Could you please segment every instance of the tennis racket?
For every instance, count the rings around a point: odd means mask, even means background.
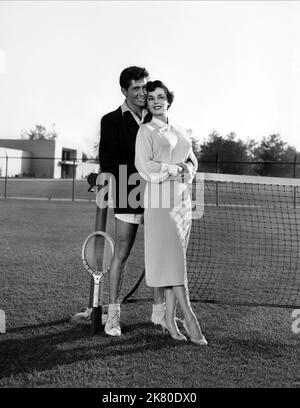
[[[83,243],[82,252],[82,261],[85,268],[91,275],[93,284],[92,293],[92,335],[96,334],[99,330],[102,323],[102,308],[100,302],[99,292],[101,279],[109,270],[114,250],[114,241],[108,233],[101,231],[95,231],[89,235]]]

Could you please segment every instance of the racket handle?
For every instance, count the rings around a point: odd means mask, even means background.
[[[89,300],[88,307],[91,308],[93,307],[93,303],[94,287],[94,280],[93,276],[91,276],[90,287]]]
[[[102,307],[99,305],[98,307],[94,307],[92,313],[92,335],[94,335],[100,331],[101,328],[102,330]]]

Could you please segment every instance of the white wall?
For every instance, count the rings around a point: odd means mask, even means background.
[[[54,170],[53,167],[53,159],[55,148],[55,140],[37,140],[37,141],[25,139],[0,139],[0,147],[9,149],[18,150],[22,150],[30,153],[31,157],[32,157],[31,164],[30,174],[35,177],[39,177],[52,178]]]
[[[79,179],[86,178],[91,172],[98,173],[99,168],[99,164],[95,163],[83,162],[80,161],[78,164],[76,172],[76,178]]]
[[[8,156],[7,167],[7,177],[12,177],[21,176],[24,174],[29,175],[31,164],[30,153],[28,152],[17,149],[0,148],[0,177],[6,177],[6,156]]]
[[[4,158],[0,158],[0,177],[5,177],[6,163],[5,155],[9,156],[8,165],[8,177],[22,176],[24,173],[30,176],[52,178],[53,177],[57,179],[61,178],[61,161],[63,148],[72,149],[76,150],[76,179],[86,178],[89,173],[93,172],[97,173],[99,166],[97,163],[82,162],[82,151],[73,146],[63,146],[58,140],[52,141],[34,141],[14,139],[0,139],[0,156]],[[16,157],[13,159],[10,157]]]

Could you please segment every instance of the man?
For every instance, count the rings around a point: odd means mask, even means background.
[[[146,113],[145,106],[145,86],[149,77],[148,71],[144,68],[132,66],[122,70],[119,80],[121,90],[125,98],[124,103],[114,111],[103,116],[101,120],[101,133],[99,148],[100,171],[112,174],[115,180],[116,192],[114,199],[114,209],[116,226],[115,243],[115,250],[110,269],[110,285],[109,296],[110,300],[105,328],[106,334],[113,336],[121,336],[120,317],[119,289],[123,278],[125,267],[135,239],[138,227],[143,222],[143,207],[132,208],[128,202],[129,192],[137,186],[127,185],[125,189],[119,189],[119,171],[121,166],[127,170],[127,180],[133,174],[137,173],[134,163],[135,157],[135,147],[136,135]],[[154,301],[151,320],[154,324],[165,326],[164,316],[165,310],[163,289],[154,288]],[[90,311],[86,311],[83,315],[87,317]]]

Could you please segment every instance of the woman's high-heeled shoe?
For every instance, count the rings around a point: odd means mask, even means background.
[[[166,326],[164,327],[162,326],[164,332],[168,332],[173,339],[180,341],[187,341],[186,335],[185,337],[179,330],[176,324],[176,322],[174,322],[176,331],[172,332],[171,331],[166,322],[165,320],[165,322]]]
[[[201,345],[208,345],[208,343],[202,333],[202,337],[198,338],[195,338],[191,337],[190,332],[188,328],[187,323],[185,319],[184,318],[182,322],[184,327],[184,328],[186,332],[190,338],[191,341],[196,344]]]
[[[151,321],[154,325],[156,325],[161,326],[164,332],[167,330],[168,332],[169,330],[165,319],[165,315],[159,316],[160,317],[154,316],[152,314]],[[182,320],[180,318],[176,317],[175,318],[175,322],[181,322],[182,324]]]

